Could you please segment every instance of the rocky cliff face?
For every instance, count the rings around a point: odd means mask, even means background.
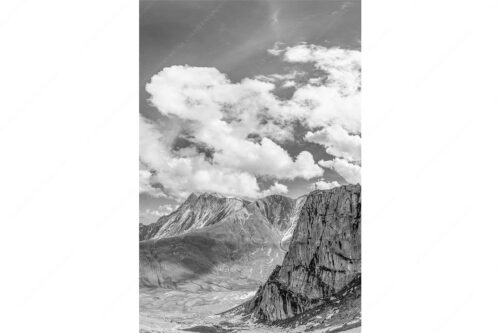
[[[266,322],[272,322],[293,317],[311,308],[322,304],[349,284],[355,278],[360,277],[361,265],[361,185],[347,185],[324,191],[314,191],[308,195],[301,209],[299,218],[290,243],[289,250],[285,256],[283,264],[275,269],[266,283],[260,287],[254,298],[245,304],[246,312],[252,313],[259,319]]]

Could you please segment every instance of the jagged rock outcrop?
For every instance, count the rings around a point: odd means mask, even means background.
[[[252,313],[259,319],[265,322],[273,322],[279,320],[285,320],[323,303],[345,287],[361,273],[361,185],[346,185],[325,191],[315,191],[309,194],[301,210],[299,219],[291,240],[289,250],[285,256],[283,264],[275,269],[266,283],[260,287],[253,299],[244,304],[246,312]]]

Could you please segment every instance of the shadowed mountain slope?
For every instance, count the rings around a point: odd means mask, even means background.
[[[255,281],[251,284],[256,287],[263,282],[275,265],[282,261],[284,253],[280,248],[281,232],[264,216],[259,208],[253,203],[239,199],[216,196],[209,194],[193,195],[173,213],[161,219],[148,230],[150,238],[140,242],[140,285],[146,287],[175,287],[182,283],[198,279],[208,274],[214,274],[218,277],[211,277],[219,280],[240,278]]]
[[[196,280],[208,275],[220,280],[225,279],[234,280],[240,278],[249,280],[256,287],[264,281],[275,266],[281,263],[307,197],[304,196],[295,200],[279,195],[274,195],[251,202],[238,198],[229,198],[213,193],[193,194],[171,214],[161,217],[157,222],[150,225],[140,225],[140,285],[144,287],[176,287],[183,283]]]

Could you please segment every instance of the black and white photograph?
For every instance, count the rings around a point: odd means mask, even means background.
[[[500,42],[500,2],[496,0],[370,0],[18,0],[0,2],[0,264],[0,333],[481,333],[500,332],[497,303],[500,298],[500,212],[498,208],[500,120]]]
[[[151,1],[140,1],[140,244],[140,332],[360,332],[361,312],[361,1]]]

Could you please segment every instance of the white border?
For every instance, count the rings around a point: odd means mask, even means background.
[[[138,332],[138,174],[138,0],[21,1],[2,2],[0,8],[1,72],[0,140],[2,159],[0,172],[2,239],[0,246],[2,272],[0,276],[1,332]]]
[[[0,5],[0,83],[0,149],[2,156],[0,175],[0,220],[2,224],[0,291],[0,332],[138,332],[137,174],[138,138],[138,0],[37,1],[9,1]],[[499,165],[498,160],[499,62],[498,31],[499,3],[495,1],[379,1],[363,2],[363,332],[493,332],[499,330],[496,318],[500,293],[498,206]]]
[[[498,80],[500,52],[498,40],[500,3],[493,1],[382,1],[363,1],[363,242],[363,332],[454,332],[497,332],[500,326],[496,317],[500,295],[499,223],[498,200],[499,161],[497,152],[500,97]]]

